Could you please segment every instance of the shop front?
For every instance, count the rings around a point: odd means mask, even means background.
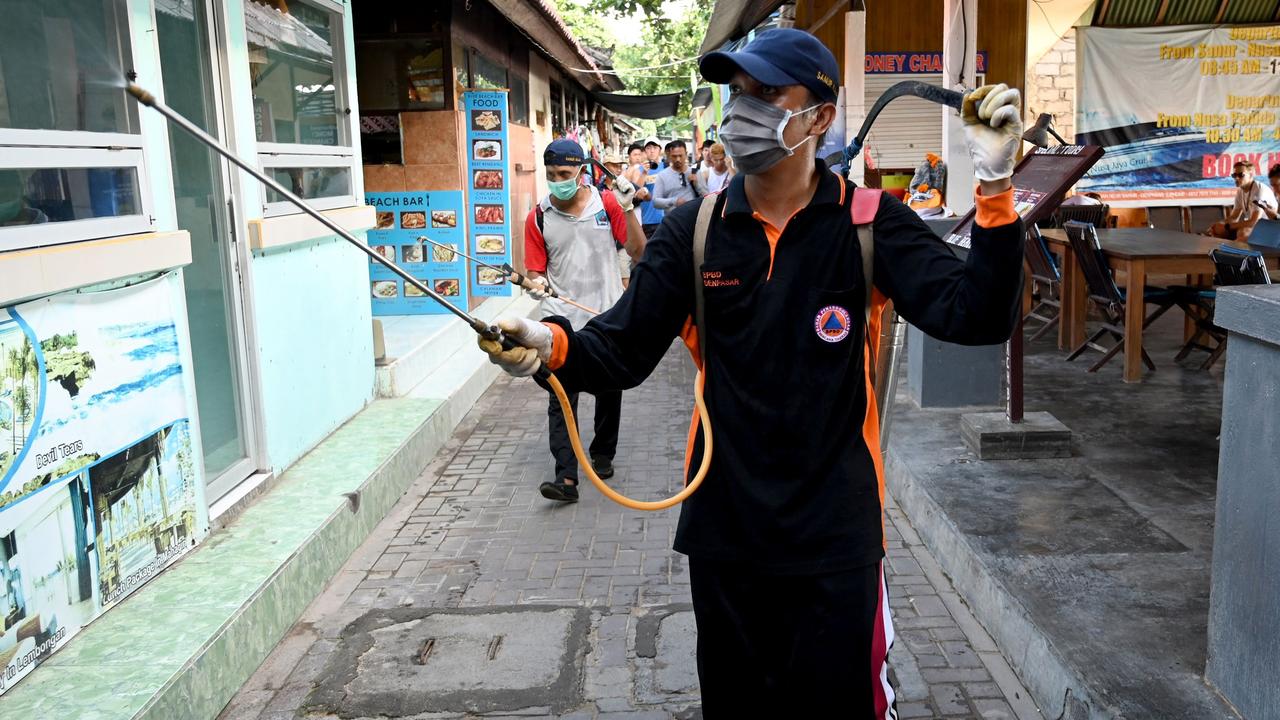
[[[371,400],[373,380],[369,284],[363,256],[150,110],[139,107],[123,90],[126,73],[180,113],[355,232],[373,226],[373,209],[364,207],[356,124],[350,5],[331,1],[104,0],[96,3],[20,0],[9,4],[0,31],[0,692],[9,690],[87,625],[190,551],[278,475]]]

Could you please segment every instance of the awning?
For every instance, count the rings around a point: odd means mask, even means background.
[[[712,93],[712,89],[708,85],[697,89],[692,99],[691,106],[695,108],[700,107],[704,108],[709,107],[713,98]]]
[[[707,27],[707,31],[698,54],[705,54],[715,50],[731,40],[744,36],[763,21],[782,4],[784,0],[717,0]]]
[[[1135,27],[1173,25],[1208,24],[1247,24],[1273,22],[1277,15],[1277,2],[1273,0],[1220,0],[1172,3],[1159,0],[1104,0],[1097,4],[1092,24],[1098,26]]]
[[[683,92],[659,95],[628,95],[615,93],[591,92],[592,98],[605,107],[617,113],[636,118],[657,120],[677,115],[679,102]]]

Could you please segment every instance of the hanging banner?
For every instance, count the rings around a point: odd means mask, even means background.
[[[864,73],[869,74],[944,74],[946,66],[941,50],[929,52],[871,52],[866,54],[864,60]],[[986,74],[988,55],[986,51],[979,51],[975,56],[975,72],[981,74]]]
[[[466,138],[467,158],[468,216],[471,222],[471,254],[485,262],[499,267],[511,262],[510,231],[510,166],[508,136],[508,98],[505,89],[463,92],[467,133]],[[500,271],[468,263],[471,267],[472,297],[510,296],[512,287]]]
[[[1197,26],[1168,28],[1080,28],[1076,143],[1103,146],[1106,154],[1080,183],[1077,190],[1096,192],[1114,206],[1215,205],[1232,203],[1235,193],[1231,166],[1244,159],[1254,163],[1256,174],[1264,183],[1267,171],[1280,160],[1280,26],[1221,27]]]
[[[175,272],[154,280],[114,291],[81,294],[67,293],[0,310],[0,693],[12,686],[87,624],[190,550],[207,532],[208,524],[198,445],[191,417],[193,392],[182,286]]]
[[[466,253],[467,221],[461,190],[399,193],[367,193],[364,201],[376,209],[376,227],[367,233],[367,242],[376,253],[397,264],[462,310],[467,308],[468,280],[466,265],[462,256],[422,241],[424,236],[436,242],[446,244]],[[384,266],[370,259],[370,282],[373,315],[377,316],[392,315],[442,314],[449,311]]]

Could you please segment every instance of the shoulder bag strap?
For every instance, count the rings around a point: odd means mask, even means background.
[[[692,247],[695,302],[694,319],[698,335],[698,345],[701,356],[700,360],[705,368],[707,340],[705,325],[705,306],[703,281],[701,267],[704,261],[706,240],[719,195],[713,194],[704,197],[698,211],[695,223]]]

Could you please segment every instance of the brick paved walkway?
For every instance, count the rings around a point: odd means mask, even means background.
[[[556,506],[537,495],[536,484],[551,477],[552,465],[546,446],[546,394],[530,382],[502,378],[483,396],[442,451],[223,712],[224,720],[377,716],[430,718],[515,716],[699,718],[686,562],[670,550],[677,512],[639,513],[622,509],[587,487],[578,505]],[[902,718],[975,718],[1028,720],[1041,717],[987,633],[979,626],[904,517],[892,506],[889,513],[889,585],[898,639],[890,655]],[[671,495],[678,485],[691,404],[692,370],[676,346],[645,386],[626,393],[614,487],[641,499]],[[521,643],[520,631],[477,638],[461,627],[522,627],[539,641]],[[525,646],[555,657],[522,660]],[[591,418],[592,401],[584,395],[580,414]]]

